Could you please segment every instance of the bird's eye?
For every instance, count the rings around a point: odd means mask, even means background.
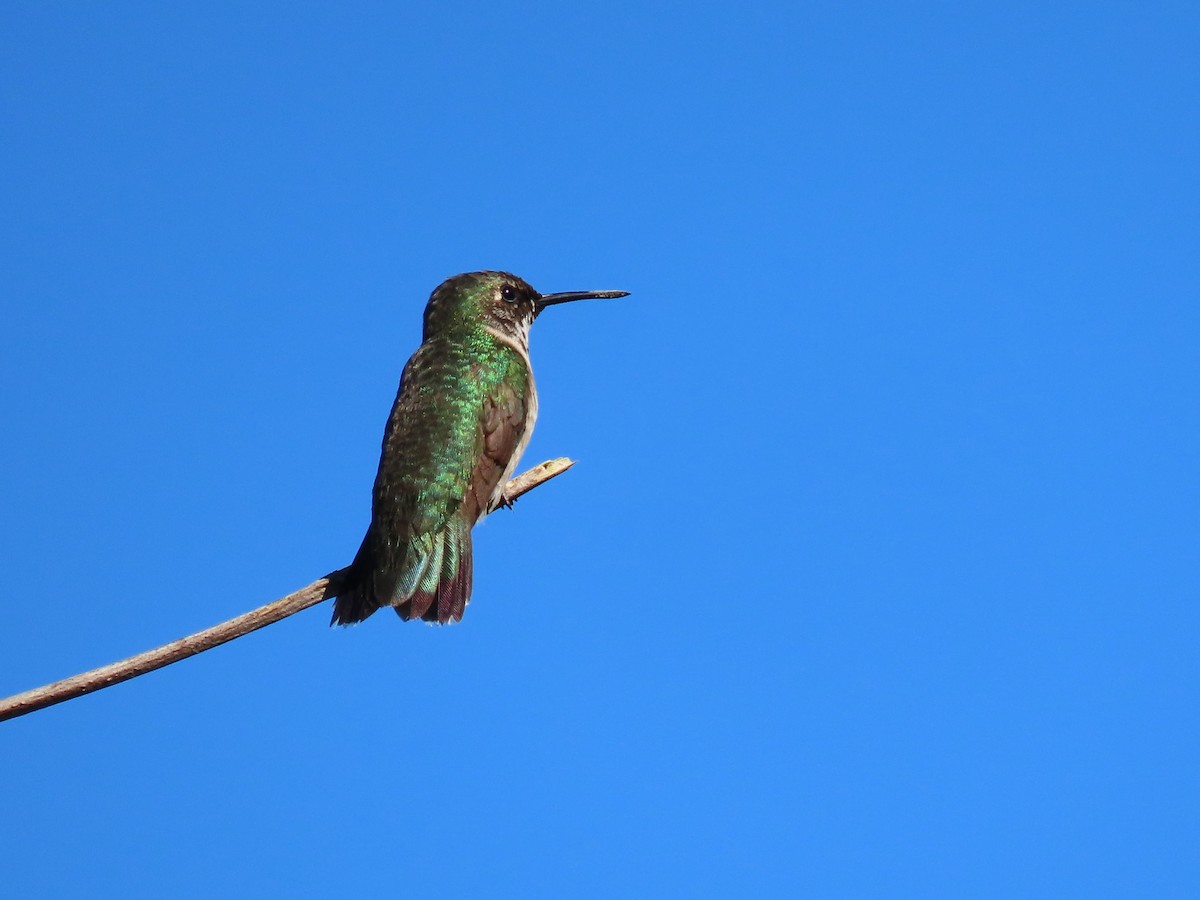
[[[501,287],[501,296],[504,301],[510,303],[515,303],[518,299],[518,293],[515,287],[509,284],[506,284]]]

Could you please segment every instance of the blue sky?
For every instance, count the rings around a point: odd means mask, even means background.
[[[1188,4],[765,4],[751,8],[653,4],[321,5],[7,2],[0,14],[0,421],[0,542],[8,600],[0,647],[0,693],[14,693],[166,642],[262,604],[350,561],[365,527],[382,426],[432,287],[460,270],[508,268],[544,291],[621,288],[630,299],[554,308],[532,336],[542,413],[526,462],[570,454],[579,466],[476,528],[475,596],[462,625],[439,630],[381,614],[354,629],[329,630],[327,605],[145,678],[1,725],[6,791],[0,862],[13,897],[430,896],[1193,897],[1200,891],[1198,464],[1200,15]]]

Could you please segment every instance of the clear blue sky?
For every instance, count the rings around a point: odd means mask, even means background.
[[[1200,897],[1200,568],[1200,53],[1200,15],[1193,4],[1088,3],[660,5],[385,4],[7,3],[0,10],[0,422],[0,555],[5,573],[0,694],[14,693],[169,641],[280,596],[349,561],[365,528],[381,430],[431,288],[454,272],[502,267],[547,291],[617,287],[632,298],[552,309],[533,332],[542,414],[526,462],[571,454],[579,467],[476,529],[475,597],[462,625],[440,630],[382,614],[351,630],[329,630],[327,605],[145,678],[0,726],[0,870],[11,897],[411,896],[416,897]]]

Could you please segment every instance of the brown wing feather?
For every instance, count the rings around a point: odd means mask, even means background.
[[[475,522],[489,511],[489,504],[498,486],[510,475],[526,442],[526,431],[528,424],[526,395],[505,384],[492,396],[485,399],[481,417],[482,449],[471,478],[472,487],[464,501],[464,510],[468,522]]]

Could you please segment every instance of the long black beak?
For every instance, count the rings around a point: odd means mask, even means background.
[[[628,296],[630,292],[622,291],[580,291],[576,292],[565,292],[540,295],[535,301],[535,312],[540,313],[546,306],[588,299],[610,299]]]

